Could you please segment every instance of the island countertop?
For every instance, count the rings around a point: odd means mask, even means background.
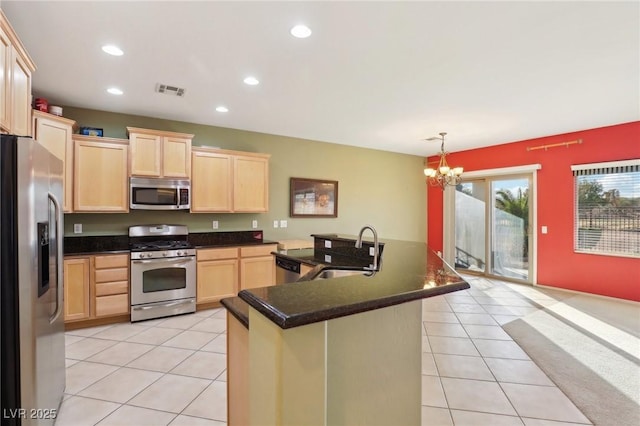
[[[372,310],[469,288],[469,284],[462,279],[458,274],[424,243],[393,240],[380,240],[385,244],[380,270],[372,276],[356,275],[338,278],[283,284],[275,286],[243,290],[237,295],[248,304],[283,329],[291,328]]]

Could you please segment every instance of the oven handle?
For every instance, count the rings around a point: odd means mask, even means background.
[[[196,260],[194,256],[188,256],[190,257],[178,258],[163,258],[143,260],[132,260],[132,263],[139,264],[147,264],[161,262],[184,263]]]
[[[165,304],[159,304],[148,306],[139,306],[133,307],[133,310],[147,310],[152,309],[157,307],[161,307],[163,308],[176,306],[186,304],[193,304],[194,300],[192,299],[190,300],[173,302]]]

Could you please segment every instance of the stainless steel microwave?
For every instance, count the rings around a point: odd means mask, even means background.
[[[186,210],[190,209],[190,181],[159,178],[142,178],[130,177],[130,209],[153,210]]]

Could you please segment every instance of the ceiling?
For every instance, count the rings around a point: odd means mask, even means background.
[[[1,0],[0,4],[36,64],[33,85],[34,95],[47,98],[50,103],[253,131],[424,156],[438,152],[440,143],[422,140],[447,131],[446,149],[456,151],[640,120],[640,2],[479,2],[397,2],[314,2],[114,1],[42,2]],[[187,89],[183,98],[155,93],[157,82]],[[296,39],[288,31],[297,23],[305,23],[314,33],[307,39]],[[117,44],[125,53],[118,58],[101,52],[103,44]],[[250,74],[260,79],[260,85],[250,87],[242,82]],[[125,91],[120,97],[108,94],[105,89],[115,86]],[[218,105],[228,106],[228,113],[215,112]]]

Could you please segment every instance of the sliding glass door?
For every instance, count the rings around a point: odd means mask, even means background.
[[[529,201],[532,179],[527,174],[518,176],[501,176],[465,181],[456,187],[455,204],[455,265],[458,270],[505,278],[523,282],[532,282],[532,274],[530,226],[532,214]]]

